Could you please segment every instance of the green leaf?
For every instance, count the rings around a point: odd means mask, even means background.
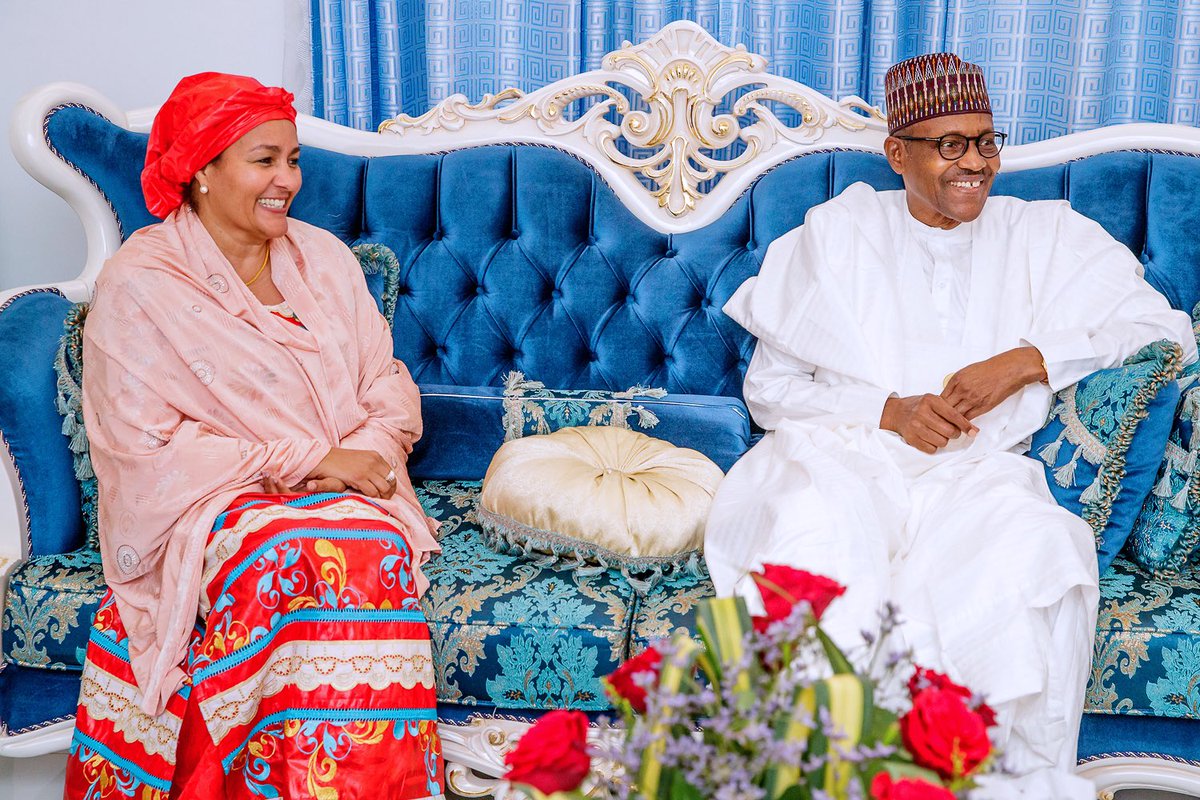
[[[854,674],[854,669],[850,662],[833,640],[817,625],[816,633],[829,660],[834,673],[839,675],[848,674]]]
[[[739,597],[709,598],[701,603],[696,614],[697,628],[711,658],[710,666],[716,676],[710,674],[710,679],[714,678],[714,688],[719,687],[724,680],[727,668],[741,659],[744,649],[744,639],[752,624],[744,600]],[[751,691],[751,672],[737,676],[735,688],[740,691]]]
[[[677,654],[669,659],[664,659],[660,667],[658,690],[662,695],[677,696],[684,681],[690,679],[702,647],[686,634],[681,632],[671,639]],[[670,789],[664,784],[660,785],[663,775],[661,759],[670,730],[666,725],[660,722],[650,726],[655,737],[642,755],[637,781],[640,793],[647,798],[671,797],[661,793],[659,789]]]
[[[888,759],[878,762],[881,768],[871,772],[870,776],[873,780],[874,775],[882,771],[888,772],[894,779],[913,778],[924,780],[939,787],[943,784],[937,773],[908,761]]]

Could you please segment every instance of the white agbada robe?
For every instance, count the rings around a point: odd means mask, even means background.
[[[759,339],[743,388],[749,410],[767,435],[730,470],[714,498],[706,531],[705,556],[718,594],[742,593],[755,605],[759,597],[746,573],[766,563],[788,564],[833,577],[849,588],[825,615],[826,628],[843,644],[861,643],[860,631],[877,628],[878,610],[886,599],[897,603],[905,620],[902,632],[920,664],[943,671],[986,696],[999,715],[998,741],[1008,764],[1025,778],[993,788],[990,796],[1095,797],[1088,783],[1067,773],[1073,768],[1099,599],[1095,545],[1089,525],[1053,501],[1039,463],[1021,454],[1047,417],[1053,393],[1097,369],[1114,366],[1152,340],[1178,340],[1188,361],[1196,359],[1190,320],[1145,283],[1138,260],[1096,223],[1072,211],[1066,202],[989,198],[979,219],[947,231],[924,226],[907,211],[904,191],[878,192],[861,182],[808,213],[804,224],[771,244],[760,273],[741,286],[723,310]],[[878,426],[886,398],[940,392],[949,373],[1028,343],[1038,347],[1045,360],[1050,385],[1032,384],[974,421],[980,431],[927,456]]]

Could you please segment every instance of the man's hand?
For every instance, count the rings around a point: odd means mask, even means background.
[[[880,428],[898,433],[906,443],[927,454],[932,454],[962,434],[974,435],[979,430],[964,416],[939,395],[926,394],[918,396],[888,398],[885,404],[880,422]]]
[[[1045,380],[1046,374],[1040,352],[1035,347],[1025,346],[1004,352],[986,360],[969,365],[955,372],[950,378],[941,395],[960,415],[972,420],[990,411],[1026,385]]]

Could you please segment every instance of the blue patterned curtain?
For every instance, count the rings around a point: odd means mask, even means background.
[[[671,20],[694,19],[725,45],[741,44],[767,57],[771,71],[807,84],[836,99],[853,93],[881,106],[883,74],[894,61],[927,52],[950,49],[985,68],[998,127],[1009,131],[1016,142],[1027,142],[1107,124],[1136,121],[1200,124],[1200,3],[1177,0],[312,0],[314,114],[365,130],[400,112],[417,115],[454,92],[476,100],[510,86],[531,90],[580,71],[599,67],[602,57],[626,40],[641,42]]]

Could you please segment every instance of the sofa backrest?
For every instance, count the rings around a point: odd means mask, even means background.
[[[357,132],[301,116],[303,186],[291,214],[332,231],[348,244],[383,242],[398,255],[401,277],[393,321],[395,351],[426,391],[428,428],[409,467],[443,478],[442,454],[457,467],[469,455],[480,470],[500,440],[499,386],[510,369],[552,388],[622,390],[641,385],[696,396],[686,404],[721,408],[724,463],[731,463],[750,439],[739,394],[754,340],[719,311],[738,285],[756,272],[771,241],[802,222],[807,211],[859,180],[884,190],[902,186],[880,154],[887,126],[881,114],[853,96],[838,102],[768,72],[763,57],[720,45],[692,22],[671,24],[645,42],[608,54],[601,71],[569,77],[527,95],[508,91],[475,104],[453,95],[419,118],[396,118],[383,134]],[[993,192],[1031,199],[1064,199],[1107,229],[1145,263],[1147,278],[1178,308],[1190,311],[1200,298],[1200,238],[1192,234],[1200,220],[1200,132],[1181,125],[1125,125],[1007,149]],[[61,83],[30,94],[14,114],[14,153],[32,175],[68,200],[85,225],[89,256],[79,279],[0,298],[0,340],[24,336],[35,325],[40,353],[57,339],[67,302],[87,297],[101,264],[133,231],[155,221],[144,205],[139,180],[153,109],[127,114],[86,87]],[[82,539],[66,442],[51,411],[52,366],[31,350],[21,369],[42,368],[0,398],[0,424],[13,459],[8,492],[0,474],[0,527],[15,519],[24,540],[19,548],[0,530],[0,556],[61,550]],[[459,429],[479,404],[488,407],[487,436]],[[432,434],[440,418],[455,436],[439,440]],[[379,296],[385,282],[377,276],[367,282]]]
[[[439,154],[353,156],[309,146],[302,151],[303,187],[292,208],[293,216],[331,230],[348,244],[379,241],[394,250],[402,268],[394,321],[395,351],[422,384],[496,387],[513,368],[552,387],[622,389],[636,385],[663,387],[673,393],[738,395],[754,341],[719,311],[740,283],[757,271],[769,242],[803,222],[805,212],[859,180],[885,190],[902,186],[881,155],[861,152],[817,152],[792,159],[762,176],[714,223],[683,233],[659,233],[635,215],[588,165],[565,153],[532,144],[473,148]],[[1109,152],[1054,166],[1000,174],[993,192],[1031,199],[1062,199],[1100,223],[1144,262],[1148,280],[1178,308],[1190,311],[1200,298],[1200,238],[1193,234],[1200,222],[1200,158],[1171,153]],[[156,220],[146,211],[138,179],[147,139],[85,109],[65,107],[50,116],[45,131],[53,150],[92,180],[114,208],[123,237]]]

